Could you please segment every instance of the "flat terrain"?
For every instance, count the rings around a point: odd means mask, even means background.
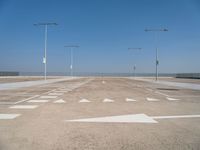
[[[0,150],[94,150],[173,150],[200,150],[200,90],[182,89],[177,87],[173,87],[142,81],[126,78],[77,78],[75,79],[29,87],[10,90],[0,90]]]

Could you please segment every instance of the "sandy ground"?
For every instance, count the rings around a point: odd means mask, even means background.
[[[169,150],[173,149],[188,150],[200,150],[200,118],[193,115],[200,115],[200,92],[196,90],[181,89],[147,82],[134,80],[126,78],[83,78],[78,79],[18,89],[0,91],[0,114],[19,114],[21,115],[13,119],[0,119],[0,149],[5,150],[89,150],[134,150],[132,149],[147,150],[151,149],[158,150]],[[136,115],[143,114],[149,118],[153,116],[167,116],[170,118],[154,119],[157,123],[147,123],[142,116],[136,119],[142,120],[142,122],[123,122],[123,119],[118,119],[122,122],[112,122],[112,118],[108,120],[111,122],[74,122],[68,120],[113,116],[130,115]],[[36,107],[32,109],[13,109],[19,105],[25,106],[29,105]],[[134,116],[126,118],[129,120],[134,120]],[[62,101],[59,103],[54,103],[58,100]],[[186,116],[184,119],[179,116]],[[126,101],[127,99],[136,101]],[[35,100],[35,102],[30,102],[30,100]],[[170,116],[176,116],[175,118]],[[4,103],[9,102],[9,104]]]

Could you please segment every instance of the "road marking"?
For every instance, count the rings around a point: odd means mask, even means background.
[[[40,96],[40,98],[52,99],[51,98],[53,99],[59,97],[57,96]]]
[[[107,98],[106,98],[102,101],[105,102],[113,102],[115,101]]]
[[[62,99],[54,101],[54,103],[67,103]]]
[[[178,119],[195,118],[200,118],[200,115],[184,115],[166,116],[148,116],[145,114],[132,114],[130,115],[111,116],[102,117],[92,118],[78,119],[70,120],[65,120],[65,122],[80,122],[97,123],[157,123],[159,122],[155,120],[164,119]]]
[[[147,98],[149,97],[145,98],[148,100],[146,101],[160,101],[158,99],[152,98]]]
[[[38,105],[15,105],[8,108],[15,109],[33,109],[38,107]]]
[[[154,92],[157,94],[158,94],[168,97],[169,97],[169,95],[161,92],[159,91]]]
[[[14,103],[15,104],[21,103],[29,100],[35,98],[39,96],[40,95],[35,95],[33,96],[28,98]]]
[[[27,102],[32,103],[45,103],[50,101],[48,100],[30,100]]]
[[[90,102],[90,101],[86,99],[82,99],[78,102],[81,103],[85,103],[86,101],[86,103]]]
[[[60,93],[64,93],[69,91],[65,90],[61,90],[59,91],[55,91],[53,92]]]
[[[166,98],[170,101],[177,101],[181,99],[177,99],[168,97]]]
[[[9,119],[14,119],[22,114],[0,114],[0,120]]]
[[[129,102],[135,102],[137,100],[134,99],[126,98],[126,101]]]
[[[112,116],[105,117],[91,118],[82,119],[68,120],[64,120],[67,122],[88,122],[93,123],[91,122],[102,123],[157,123],[157,121],[156,121],[150,117],[144,114],[133,114],[131,115]]]
[[[200,115],[177,115],[173,116],[153,116],[150,118],[157,119],[173,119],[186,118],[200,118]]]
[[[58,96],[63,95],[63,93],[50,93],[47,95]]]

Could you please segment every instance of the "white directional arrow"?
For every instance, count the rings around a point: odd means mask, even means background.
[[[62,99],[54,101],[54,103],[67,103]]]
[[[98,123],[159,123],[155,120],[164,119],[175,119],[192,118],[200,118],[200,115],[183,115],[167,116],[148,116],[144,114],[132,114],[130,115],[111,116],[104,117],[90,118],[83,119],[67,120],[64,121],[68,122],[81,122]]]
[[[78,102],[80,103],[86,103],[90,102],[90,101],[86,99],[83,99]]]
[[[83,119],[71,120],[67,120],[65,121],[72,122],[95,122],[102,123],[100,122],[105,123],[157,123],[157,121],[156,121],[150,117],[144,114],[132,114],[134,115],[129,115],[113,116],[106,117],[92,118]]]

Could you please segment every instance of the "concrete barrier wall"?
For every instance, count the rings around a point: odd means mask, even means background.
[[[19,72],[1,72],[0,70],[0,76],[19,76]]]
[[[200,79],[200,73],[179,73],[181,74],[176,74],[176,78],[187,78],[196,79]]]

